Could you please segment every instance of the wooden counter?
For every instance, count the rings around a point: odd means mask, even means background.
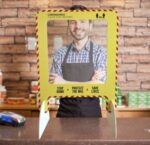
[[[48,124],[46,129],[40,141],[38,138],[38,127],[39,119],[37,118],[27,118],[25,125],[26,126],[20,127],[0,126],[0,145],[150,145],[150,118],[122,118],[117,119],[118,125],[118,131],[117,138],[114,137],[108,122],[107,119],[101,118],[102,119],[90,118],[59,118],[51,119]]]
[[[0,111],[2,111],[6,110],[15,112],[23,115],[27,117],[38,117],[39,115],[39,109],[35,106],[37,105],[27,105],[29,104],[23,105],[12,105],[4,104],[2,105],[1,103],[0,107]],[[117,116],[118,117],[124,117],[122,118],[127,117],[150,117],[150,108],[135,108],[124,107],[120,108],[116,108]],[[52,118],[56,117],[56,114],[59,106],[57,105],[50,105],[50,109],[51,115]],[[104,118],[107,117],[107,113],[105,107],[103,107],[102,110],[102,114]]]

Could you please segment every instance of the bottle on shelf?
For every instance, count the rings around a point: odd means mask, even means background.
[[[117,106],[122,106],[122,98],[120,86],[118,84],[117,89]]]
[[[0,85],[0,104],[1,104],[5,103],[6,97],[6,91],[7,93],[5,86]]]

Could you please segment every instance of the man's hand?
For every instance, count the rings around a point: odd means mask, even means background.
[[[66,82],[62,77],[54,73],[51,73],[49,82],[53,84],[61,84]]]
[[[91,81],[99,81],[100,79],[100,78],[104,77],[106,72],[105,71],[101,71],[99,68],[98,70],[96,70],[92,77]]]

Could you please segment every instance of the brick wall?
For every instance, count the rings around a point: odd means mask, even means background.
[[[36,23],[35,18],[37,10],[48,8],[64,8],[69,7],[75,4],[81,4],[86,6],[89,8],[113,8],[118,10],[120,18],[119,39],[119,82],[121,86],[121,89],[124,95],[128,91],[150,91],[150,9],[150,0],[41,0],[0,0],[0,69],[2,69],[4,76],[4,84],[7,88],[8,92],[8,96],[24,97],[28,97],[29,92],[30,88],[30,80],[37,80],[36,55],[35,51],[30,51],[26,48],[26,44],[25,37],[31,36],[35,36],[35,29]]]

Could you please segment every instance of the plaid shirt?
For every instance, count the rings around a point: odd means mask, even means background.
[[[105,74],[99,78],[100,81],[105,82],[106,80],[106,60],[107,58],[106,49],[99,45],[93,44],[93,57],[94,71],[98,70],[99,69],[105,72]],[[89,63],[89,59],[90,45],[90,41],[88,41],[82,49],[78,52],[78,51],[73,44],[71,44],[71,48],[68,55],[66,62],[69,63]],[[62,70],[61,66],[63,62],[65,56],[69,47],[70,46],[65,46],[57,50],[55,54],[53,59],[53,63],[51,69],[51,73],[55,73],[61,76],[63,76],[62,74]]]

